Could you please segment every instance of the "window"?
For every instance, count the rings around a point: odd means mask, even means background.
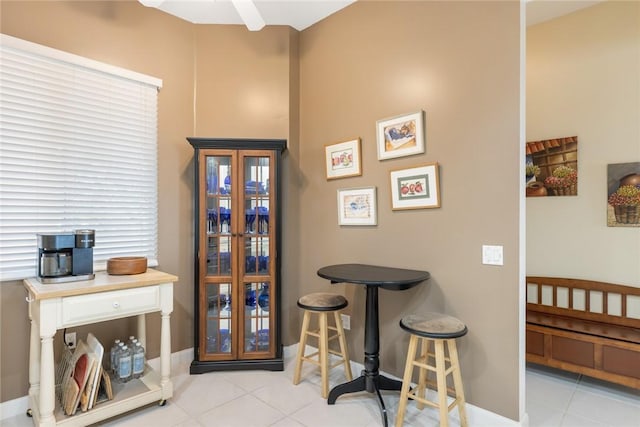
[[[150,267],[157,264],[157,93],[162,84],[161,80],[0,34],[0,281],[19,279],[36,275],[37,233],[72,232],[77,229],[95,229],[94,270],[104,269],[108,258],[116,256],[147,256]]]

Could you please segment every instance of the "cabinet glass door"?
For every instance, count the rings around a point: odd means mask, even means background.
[[[232,168],[233,156],[205,156],[205,195],[204,212],[202,212],[206,233],[205,264],[203,283],[204,288],[202,294],[206,294],[206,301],[201,301],[203,312],[207,314],[202,319],[202,338],[205,344],[200,348],[205,354],[226,358],[230,357],[233,352],[233,328],[232,303],[236,294],[234,290],[232,278],[232,269],[234,244],[231,232],[234,220],[232,206]]]
[[[231,156],[206,156],[206,222],[207,246],[206,257],[207,263],[206,276],[216,276],[231,275],[231,263],[232,243],[231,234],[233,215],[231,193],[232,189],[231,184]]]
[[[208,284],[206,287],[207,305],[206,316],[206,342],[205,349],[206,353],[231,353],[231,334],[232,330],[231,323],[231,283],[222,283],[220,284]]]
[[[273,328],[272,303],[272,294],[274,290],[271,285],[273,266],[271,255],[273,251],[272,231],[274,226],[270,189],[271,173],[271,157],[267,155],[246,154],[242,159],[242,176],[244,184],[243,203],[244,215],[242,219],[244,223],[242,259],[244,260],[242,280],[242,288],[245,298],[242,338],[244,343],[241,353],[244,357],[249,358],[253,356],[262,357],[273,349],[273,341],[272,332]]]

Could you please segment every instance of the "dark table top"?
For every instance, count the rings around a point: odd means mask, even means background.
[[[382,287],[383,289],[396,290],[404,290],[412,287],[430,278],[430,272],[424,271],[380,266],[361,264],[338,264],[320,268],[316,273],[321,277],[329,280],[333,283],[351,283]]]

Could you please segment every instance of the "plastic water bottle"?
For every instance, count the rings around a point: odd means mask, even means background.
[[[145,363],[145,351],[141,344],[137,342],[133,350],[132,361],[133,366],[132,370],[133,378],[139,378],[143,375],[144,371]]]
[[[118,375],[118,364],[119,354],[122,350],[125,344],[122,342],[118,342],[118,347],[114,356],[113,374],[116,379]]]
[[[135,344],[136,338],[132,335],[133,336],[129,336],[129,339],[127,343],[126,344],[131,350]]]
[[[110,363],[111,371],[114,375],[116,372],[116,355],[119,348],[119,344],[121,343],[119,339],[116,339],[110,351]]]
[[[131,379],[132,375],[132,354],[128,346],[124,345],[118,355],[117,369],[118,369],[117,379],[121,382],[127,382]]]

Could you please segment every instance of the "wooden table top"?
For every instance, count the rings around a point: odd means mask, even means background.
[[[139,287],[156,285],[163,283],[175,282],[179,279],[177,276],[149,268],[145,273],[133,275],[109,275],[104,271],[95,273],[95,279],[73,282],[42,284],[36,277],[28,278],[23,281],[24,285],[28,290],[32,298],[39,300],[95,293]]]
[[[362,264],[338,264],[320,268],[317,272],[319,276],[329,280],[333,283],[348,283],[361,284],[371,286],[376,286],[391,290],[404,290],[414,286],[430,278],[430,273],[426,271]]]

